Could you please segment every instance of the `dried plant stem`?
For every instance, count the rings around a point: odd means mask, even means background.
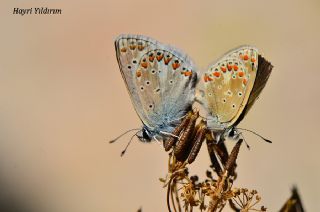
[[[220,140],[218,144],[215,139],[215,135],[206,128],[206,122],[202,120],[196,122],[199,116],[197,111],[192,111],[184,118],[183,123],[178,126],[174,132],[179,138],[174,137],[169,139],[169,145],[164,145],[166,150],[173,149],[169,154],[168,167],[168,173],[166,178],[161,180],[167,188],[167,204],[169,212],[180,212],[183,210],[186,212],[193,211],[194,207],[199,207],[200,211],[218,212],[223,210],[228,202],[232,210],[241,212],[256,211],[263,211],[267,210],[263,206],[260,210],[253,208],[259,203],[261,198],[257,194],[255,190],[250,191],[247,189],[239,189],[233,188],[233,183],[236,178],[236,161],[243,141],[241,138],[234,146],[230,154],[223,140]],[[216,180],[210,171],[207,171],[207,179],[202,182],[198,182],[199,178],[195,175],[189,177],[187,166],[195,160],[197,155],[204,140],[206,140],[209,155],[211,162],[211,166],[214,170],[217,176]],[[183,207],[180,205],[183,201]]]
[[[208,211],[213,212],[217,210],[219,204],[221,203],[222,199],[223,188],[225,184],[225,182],[228,176],[228,172],[226,170],[222,176],[223,177],[219,177],[219,178],[216,189],[215,190],[211,197],[211,203],[210,201]]]

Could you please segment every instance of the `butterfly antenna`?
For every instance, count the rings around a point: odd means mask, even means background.
[[[268,139],[265,138],[259,134],[251,130],[242,128],[237,128],[237,129],[246,131],[250,132],[264,140],[265,142],[272,143],[272,141]]]
[[[137,128],[138,129],[131,129],[123,133],[114,139],[110,141],[109,142],[109,143],[113,143],[119,139],[121,137],[129,132],[136,130],[141,130]]]
[[[135,136],[137,136],[137,133],[135,133],[130,139],[125,148],[121,153],[121,157],[124,155],[126,151],[134,137]]]
[[[239,133],[239,134],[245,143],[247,148],[249,149],[247,150],[250,150],[250,146],[249,145],[246,141],[242,133]]]

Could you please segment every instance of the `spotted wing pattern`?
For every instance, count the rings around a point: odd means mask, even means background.
[[[243,46],[229,52],[212,65],[209,66],[208,71],[204,74],[203,78],[205,90],[205,105],[210,115],[208,122],[209,128],[223,129],[232,126],[237,120],[246,105],[256,77],[258,60],[258,51],[254,48],[250,46]]]
[[[172,121],[180,118],[185,115],[187,111],[192,105],[194,97],[194,89],[197,77],[192,61],[185,55],[174,48],[160,43],[148,37],[137,35],[120,35],[115,42],[116,52],[119,66],[136,111],[144,124],[151,129],[164,128],[168,127]]]

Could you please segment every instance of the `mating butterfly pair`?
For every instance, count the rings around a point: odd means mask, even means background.
[[[193,103],[197,100],[205,107],[208,112],[208,116],[206,119],[206,126],[215,136],[218,142],[231,133],[238,134],[234,127],[240,122],[251,107],[264,87],[268,79],[272,69],[272,65],[259,55],[257,49],[251,46],[242,46],[230,51],[211,65],[199,80],[197,70],[191,59],[185,54],[173,47],[161,43],[151,38],[140,35],[120,35],[115,42],[116,54],[119,66],[135,109],[143,124],[143,128],[135,134],[141,141],[148,142],[153,139],[158,141],[163,140],[165,144],[168,140],[182,136],[173,131],[178,127],[186,120],[188,111],[192,110]],[[195,92],[196,86],[202,83],[205,89],[198,92],[202,94],[196,97]],[[191,118],[195,123],[197,116],[195,112],[193,115],[189,115],[189,123]]]

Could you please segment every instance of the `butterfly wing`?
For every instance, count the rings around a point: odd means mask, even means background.
[[[205,105],[211,115],[208,118],[208,127],[214,129],[220,129],[222,130],[231,126],[235,123],[243,111],[247,103],[255,81],[257,71],[258,57],[258,52],[256,48],[249,46],[242,46],[229,52],[210,66],[209,66],[208,70],[203,77],[205,93],[205,97],[204,99]]]
[[[241,123],[240,122],[248,112],[254,103],[258,98],[261,92],[265,86],[268,80],[271,73],[273,67],[272,64],[263,57],[260,55],[258,55],[258,67],[255,81],[246,106],[241,114],[235,124]]]
[[[168,46],[148,37],[137,35],[121,35],[115,40],[116,53],[120,69],[135,109],[141,120],[149,129],[154,130],[167,127],[173,120],[178,119],[185,115],[192,105],[194,97],[194,89],[197,77],[192,61],[184,54],[172,47]],[[174,130],[173,128],[166,130],[168,131]]]

